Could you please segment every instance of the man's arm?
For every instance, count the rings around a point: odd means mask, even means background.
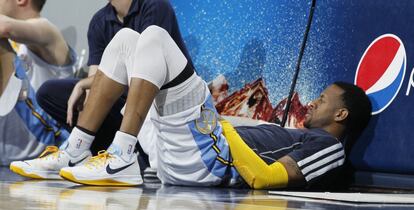
[[[71,59],[68,45],[57,28],[45,18],[36,18],[25,20],[18,20],[0,14],[0,38],[7,38],[17,42],[25,44],[29,49],[40,57],[45,61],[50,64],[62,66],[73,62]]]
[[[0,15],[0,37],[4,38],[8,38],[20,43],[42,45],[48,45],[51,41],[56,40],[57,34],[59,33],[57,29],[47,20],[43,18],[37,18],[25,20],[19,20],[8,17],[9,16]]]
[[[288,185],[289,187],[293,187],[302,186],[305,184],[305,180],[303,175],[297,163],[294,159],[287,155],[277,160],[277,162],[280,162],[285,168],[287,172],[288,176],[288,181],[289,179]]]
[[[269,165],[264,161],[244,142],[231,125],[231,124],[225,121],[221,121],[223,128],[223,132],[226,138],[230,148],[233,160],[233,163],[237,170],[246,182],[251,188],[258,189],[281,188],[304,185],[304,178],[295,161],[290,156],[284,156],[274,163]]]

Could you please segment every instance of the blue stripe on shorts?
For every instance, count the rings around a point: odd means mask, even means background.
[[[240,176],[233,165],[229,147],[223,134],[222,128],[218,120],[218,115],[217,111],[214,106],[211,95],[210,95],[202,107],[202,110],[205,110],[206,116],[201,116],[200,118],[189,123],[189,127],[196,143],[201,152],[202,159],[209,171],[214,175],[218,177],[225,178],[234,179]],[[208,132],[209,128],[212,131]],[[202,111],[201,115],[203,115],[203,111]],[[216,127],[213,129],[211,128]]]
[[[36,138],[40,142],[47,145],[55,145],[63,143],[69,136],[69,133],[65,129],[60,127],[58,123],[43,110],[38,104],[36,99],[36,95],[34,89],[29,85],[27,85],[27,99],[23,100],[19,100],[16,104],[15,109],[29,130]],[[16,55],[15,62],[16,76],[24,82],[28,82],[26,72],[22,64],[22,62]]]

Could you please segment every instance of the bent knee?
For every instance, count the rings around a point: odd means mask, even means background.
[[[160,27],[156,25],[153,25],[149,26],[142,32],[141,37],[147,40],[152,41],[159,41],[165,39],[165,38],[170,36],[168,32],[163,28]]]
[[[119,46],[125,44],[130,44],[135,42],[139,39],[140,35],[139,33],[129,28],[122,28],[121,30],[117,32],[113,38],[108,46]]]
[[[113,39],[129,39],[137,37],[141,36],[140,35],[138,32],[129,28],[122,28],[122,29],[118,31],[115,35]]]

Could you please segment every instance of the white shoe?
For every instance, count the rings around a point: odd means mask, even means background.
[[[67,167],[71,167],[82,164],[88,160],[92,156],[90,151],[88,149],[80,155],[76,157],[71,156],[67,151],[61,150],[54,146],[48,146],[42,154],[38,158],[30,160],[20,161],[13,161],[10,165],[10,170],[22,176],[31,178],[40,179],[61,179],[59,172],[61,168]]]
[[[119,155],[115,154],[111,154],[106,151],[100,151],[97,156],[91,158],[89,161],[82,165],[74,167],[66,167],[61,169],[60,174],[61,177],[67,180],[77,183],[89,185],[116,186],[132,186],[141,185],[143,182],[142,178],[140,174],[140,170],[137,158],[133,158],[128,162],[122,159]]]

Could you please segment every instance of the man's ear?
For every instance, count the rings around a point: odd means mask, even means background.
[[[337,122],[341,122],[347,119],[347,118],[349,114],[349,110],[345,108],[341,108],[339,109],[338,109],[335,115],[335,121]]]
[[[27,6],[30,2],[30,0],[16,0],[18,6],[21,7]]]

